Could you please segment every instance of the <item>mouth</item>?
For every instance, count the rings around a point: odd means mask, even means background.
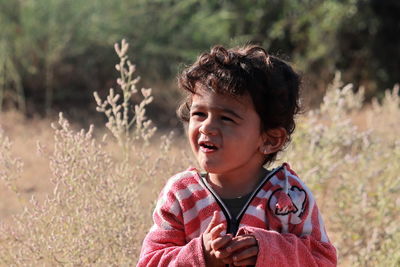
[[[214,144],[210,142],[206,141],[201,141],[200,143],[199,141],[200,150],[207,153],[217,151],[218,149],[218,147]]]

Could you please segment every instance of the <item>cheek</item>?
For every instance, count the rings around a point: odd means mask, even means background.
[[[262,144],[262,135],[259,128],[256,124],[250,124],[252,125],[248,125],[248,127],[245,127],[245,130],[240,132],[240,138],[242,141],[242,143],[245,143],[250,146],[258,146]]]
[[[187,133],[190,144],[192,147],[193,149],[194,147],[194,146],[197,142],[198,128],[194,123],[190,122],[189,123]]]

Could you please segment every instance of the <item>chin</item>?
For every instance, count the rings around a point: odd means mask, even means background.
[[[204,171],[205,171],[209,173],[213,173],[219,168],[215,168],[217,167],[212,165],[213,164],[208,164],[203,162],[201,163],[200,164],[200,165]]]
[[[203,170],[207,172],[208,173],[218,174],[223,173],[223,169],[219,166],[203,164],[201,165],[203,169]]]
[[[211,159],[203,158],[198,161],[201,168],[205,171],[209,173],[219,174],[224,172],[224,170],[226,170],[227,165],[222,163],[225,163],[220,161],[220,160]]]

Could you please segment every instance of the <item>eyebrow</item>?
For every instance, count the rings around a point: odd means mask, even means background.
[[[239,119],[243,120],[244,119],[233,110],[225,108],[215,107],[211,107],[212,110],[217,110],[224,113],[227,113]],[[193,109],[200,108],[204,108],[204,106],[202,105],[198,105],[199,104],[195,105],[194,105],[189,109],[195,108]]]

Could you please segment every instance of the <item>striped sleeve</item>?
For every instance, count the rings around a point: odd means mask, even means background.
[[[246,226],[239,230],[239,234],[249,234],[254,235],[258,242],[259,250],[256,266],[337,266],[336,250],[330,242],[326,233],[322,217],[319,211],[314,198],[311,192],[292,170],[289,169],[287,164],[287,169],[285,169],[275,177],[275,182],[272,178],[272,183],[279,183],[279,179],[284,180],[285,172],[290,182],[290,189],[288,193],[295,207],[291,212],[283,213],[278,212],[276,205],[278,201],[279,194],[279,190],[275,188],[268,200],[267,207],[267,219],[270,226],[268,230],[256,227],[250,227]]]
[[[179,202],[174,193],[174,188],[176,181],[184,179],[191,175],[190,171],[177,175],[169,180],[160,194],[156,207],[153,214],[153,219],[154,223],[144,240],[141,252],[137,266],[205,266],[201,236],[186,242],[186,238],[183,219],[183,213]]]

